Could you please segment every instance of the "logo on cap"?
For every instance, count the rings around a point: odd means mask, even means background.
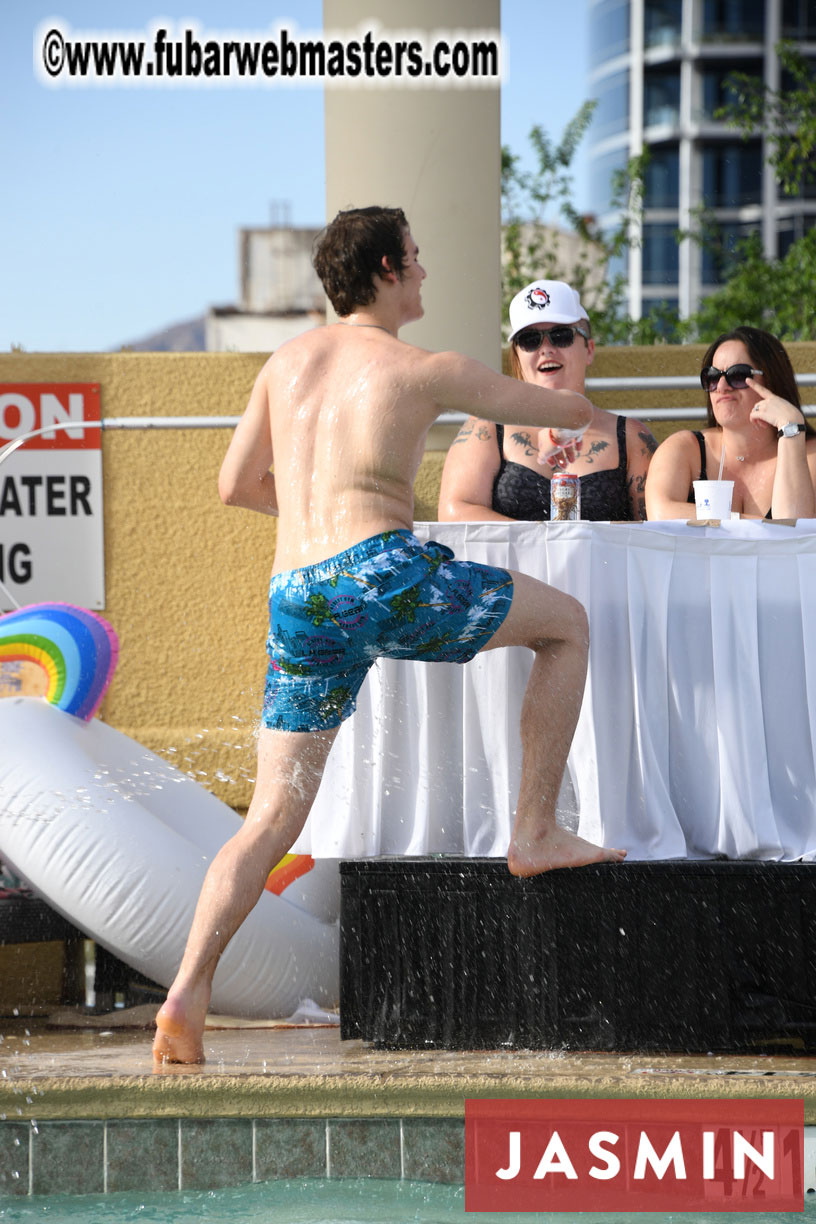
[[[533,287],[526,296],[526,301],[531,308],[535,307],[539,309],[545,309],[550,303],[550,296],[542,287]]]

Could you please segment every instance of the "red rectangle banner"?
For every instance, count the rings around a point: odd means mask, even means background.
[[[804,1211],[804,1106],[802,1100],[726,1099],[701,1100],[585,1099],[466,1100],[466,1211],[755,1211]]]
[[[20,448],[26,450],[75,450],[100,449],[100,428],[94,425],[86,428],[86,423],[100,420],[100,384],[50,383],[0,383],[0,448],[17,439],[32,433],[37,434]]]

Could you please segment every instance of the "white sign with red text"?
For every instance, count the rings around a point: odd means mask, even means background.
[[[0,384],[0,611],[14,610],[9,595],[21,605],[53,601],[73,603],[92,610],[105,607],[101,440],[100,417],[99,384],[49,383]],[[36,435],[4,457],[4,446],[31,433]]]

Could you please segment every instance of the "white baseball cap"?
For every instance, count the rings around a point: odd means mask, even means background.
[[[540,280],[528,285],[513,298],[509,308],[510,341],[521,331],[528,326],[543,323],[576,323],[582,319],[588,319],[587,311],[583,308],[578,292],[562,281]]]

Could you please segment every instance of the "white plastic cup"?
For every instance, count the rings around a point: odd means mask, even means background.
[[[694,480],[693,484],[696,508],[696,516],[698,520],[707,519],[729,520],[731,516],[731,508],[734,485],[734,481],[728,480]]]

